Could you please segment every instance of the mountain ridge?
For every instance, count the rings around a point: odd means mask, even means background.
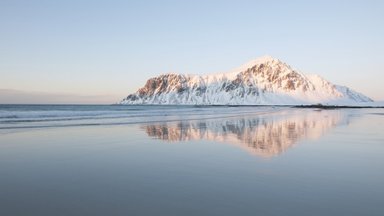
[[[270,56],[264,56],[253,60],[229,72],[206,75],[198,75],[170,73],[161,75],[148,79],[145,85],[134,93],[129,95],[119,103],[122,104],[171,104],[206,105],[292,105],[322,103],[341,103],[345,104],[365,102],[373,102],[370,98],[347,87],[333,84],[317,75],[307,75],[299,71],[294,69],[289,65],[277,59]]]

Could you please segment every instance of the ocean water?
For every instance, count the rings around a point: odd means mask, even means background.
[[[0,215],[307,215],[384,215],[384,109],[337,109],[333,110],[301,109],[284,107],[168,106],[27,105],[0,105]]]

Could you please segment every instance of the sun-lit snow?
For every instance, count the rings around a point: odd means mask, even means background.
[[[128,95],[129,96],[119,103],[124,104],[190,104],[213,105],[289,105],[321,103],[326,104],[336,104],[340,105],[345,104],[349,105],[364,102],[372,102],[371,99],[346,87],[335,85],[317,75],[306,75],[298,71],[293,69],[287,64],[270,56],[264,56],[247,63],[238,68],[226,73],[221,73],[201,76],[197,75],[167,74],[161,75],[157,77],[149,79],[144,87],[139,89],[136,93]]]

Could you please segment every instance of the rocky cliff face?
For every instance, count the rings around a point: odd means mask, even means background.
[[[293,69],[286,63],[268,56],[257,59],[246,64],[230,73],[217,74],[204,76],[173,74],[167,74],[152,78],[147,81],[144,87],[140,88],[137,92],[129,95],[120,103],[125,104],[196,104],[209,105],[213,104],[220,105],[232,104],[243,105],[266,105],[270,104],[275,105],[292,105],[297,104],[330,103],[340,101],[348,103],[359,102],[368,102],[373,100],[348,88],[335,85],[318,76],[311,76],[305,75]]]

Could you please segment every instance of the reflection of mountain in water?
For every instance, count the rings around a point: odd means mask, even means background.
[[[150,137],[154,137],[171,142],[203,139],[230,143],[242,148],[253,154],[265,157],[270,157],[282,153],[299,141],[303,139],[316,139],[323,135],[331,128],[342,122],[343,118],[342,113],[336,110],[330,111],[318,111],[297,110],[293,111],[288,111],[272,114],[253,116],[247,116],[228,118],[224,119],[198,120],[162,123],[146,125],[142,127]]]

